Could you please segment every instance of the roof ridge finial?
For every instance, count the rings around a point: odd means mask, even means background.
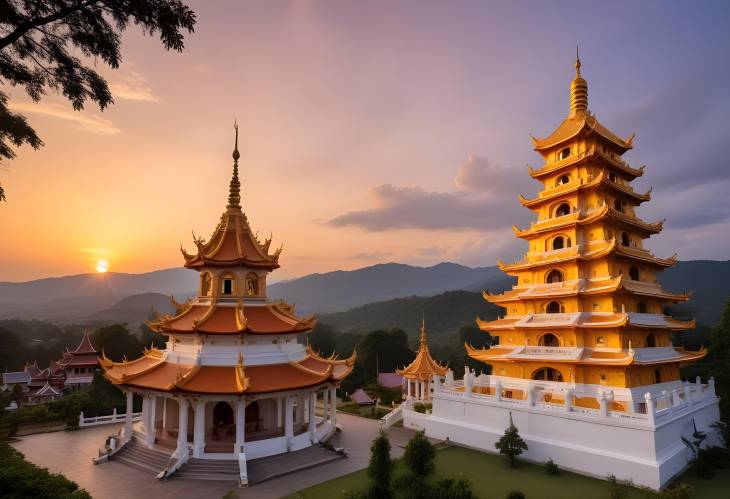
[[[575,63],[576,75],[570,85],[570,116],[573,117],[579,112],[585,113],[588,108],[588,85],[586,80],[581,76],[580,69],[582,65],[579,56],[579,48],[576,44],[576,59]]]
[[[426,338],[425,316],[425,312],[423,312],[422,319],[422,323],[420,331],[420,348],[427,347]]]
[[[238,150],[238,128],[237,121],[234,121],[235,139],[234,151],[232,155],[234,162],[232,178],[229,185],[228,208],[240,208],[240,183],[238,177],[238,159],[240,158],[240,154]]]

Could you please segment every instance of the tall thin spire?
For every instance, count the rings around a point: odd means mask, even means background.
[[[578,112],[583,112],[587,111],[588,105],[588,86],[586,80],[582,78],[580,71],[581,63],[579,56],[579,48],[577,44],[576,49],[576,59],[575,63],[576,75],[570,86],[570,115],[573,116]]]
[[[423,348],[427,348],[426,332],[425,321],[425,312],[422,317],[422,322],[420,332],[420,347]]]
[[[232,156],[234,162],[232,178],[229,185],[228,208],[240,208],[240,183],[238,177],[238,159],[240,158],[240,154],[238,150],[238,127],[237,122],[234,122],[235,136],[235,144]]]

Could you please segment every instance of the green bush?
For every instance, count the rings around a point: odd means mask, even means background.
[[[415,403],[413,407],[413,411],[424,414],[429,407],[429,406],[423,403]]]
[[[41,468],[25,460],[23,455],[4,442],[0,442],[0,488],[3,498],[12,499],[38,498],[51,499],[91,499],[90,495],[84,490],[79,488],[75,482],[69,480],[62,475],[48,472],[46,468]]]
[[[518,491],[511,491],[506,497],[506,499],[526,499],[524,494],[522,492]]]
[[[608,475],[609,487],[609,494],[611,499],[624,499],[628,497],[630,492],[630,489],[632,485],[632,481],[619,481],[614,474]]]
[[[545,464],[546,470],[548,474],[555,475],[559,474],[560,472],[558,465],[550,458]]]

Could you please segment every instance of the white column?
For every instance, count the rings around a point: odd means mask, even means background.
[[[246,405],[244,399],[238,399],[236,406],[236,441],[235,446],[234,453],[238,454],[244,452],[245,436],[245,409]]]
[[[154,443],[154,431],[152,423],[152,397],[146,394],[143,398],[143,409],[142,418],[144,429],[144,442],[147,447],[152,447]]]
[[[177,458],[188,452],[187,434],[188,426],[188,400],[182,397],[179,401],[179,413],[178,436],[177,448],[174,454]]]
[[[331,389],[331,393],[330,397],[331,399],[330,406],[330,423],[334,428],[336,424],[336,387],[332,385]]]
[[[323,392],[323,405],[322,420],[322,424],[327,423],[328,417],[328,397],[329,391],[325,388]]]
[[[130,390],[126,394],[126,410],[124,431],[123,435],[125,441],[132,437],[132,431],[133,399],[133,394]]]
[[[194,403],[194,416],[193,457],[199,458],[204,454],[205,440],[205,400],[199,400]]]
[[[566,391],[565,396],[565,411],[567,412],[571,412],[573,404],[574,392],[570,389]]]
[[[645,399],[647,411],[648,419],[651,424],[654,425],[656,421],[655,405],[650,392],[647,392],[644,397]]]
[[[308,396],[308,428],[310,435],[310,439],[312,443],[316,443],[316,420],[314,410],[316,398],[316,391],[311,391]]]
[[[285,434],[287,445],[287,450],[291,450],[293,443],[293,399],[290,395],[285,398]]]
[[[277,396],[276,401],[277,423],[277,428],[283,427],[282,426],[282,410],[283,412],[282,403],[282,398]]]
[[[163,397],[163,405],[162,426],[163,434],[164,436],[165,432],[167,425],[167,397]]]
[[[154,394],[150,398],[150,422],[151,444],[154,444],[156,437],[156,414],[157,398]]]
[[[601,416],[607,417],[608,415],[608,400],[607,395],[605,391],[601,391],[600,393],[599,400],[599,411]]]

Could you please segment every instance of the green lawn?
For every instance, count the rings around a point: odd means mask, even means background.
[[[609,482],[563,471],[557,476],[549,475],[542,466],[524,463],[519,468],[513,469],[509,468],[502,456],[484,453],[459,447],[449,447],[438,451],[436,459],[436,474],[438,478],[457,477],[461,473],[471,480],[474,491],[479,498],[488,499],[503,499],[511,490],[519,490],[524,493],[527,499],[609,499]],[[366,470],[361,470],[303,490],[287,499],[292,499],[298,497],[308,499],[332,499],[341,497],[344,492],[363,489],[367,482]],[[721,470],[717,477],[711,480],[700,480],[689,474],[682,479],[696,489],[692,499],[726,499],[730,490],[730,470]],[[633,490],[628,499],[640,499],[643,495],[637,490]],[[402,469],[401,463],[397,463],[397,472]]]

